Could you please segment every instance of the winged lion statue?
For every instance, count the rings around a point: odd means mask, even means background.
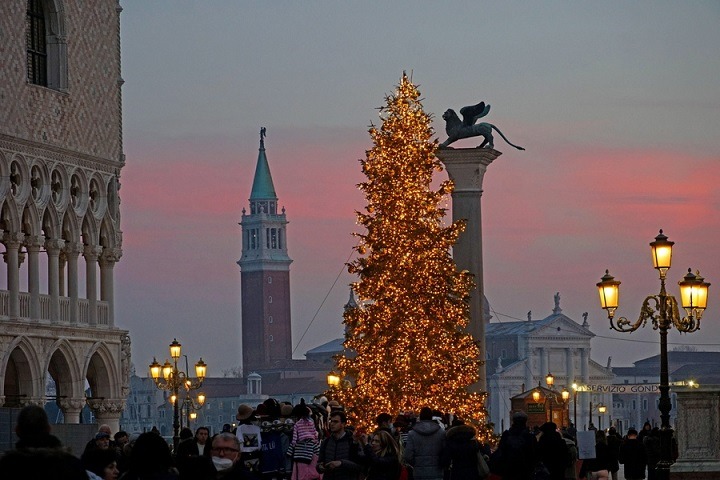
[[[439,146],[442,148],[454,148],[449,145],[460,139],[481,136],[483,137],[483,142],[476,148],[494,148],[492,130],[494,130],[510,145],[519,150],[525,150],[524,148],[511,143],[495,125],[488,123],[476,123],[477,120],[487,115],[490,109],[490,105],[482,102],[475,105],[467,106],[460,109],[460,113],[463,117],[462,121],[453,109],[446,110],[442,116],[446,123],[446,132],[449,138]]]

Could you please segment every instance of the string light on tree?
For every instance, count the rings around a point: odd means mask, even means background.
[[[453,188],[451,181],[444,181],[436,191],[431,188],[433,174],[443,168],[435,154],[437,147],[430,116],[424,112],[416,86],[404,74],[394,94],[386,97],[386,105],[380,108],[381,127],[371,126],[369,131],[373,145],[361,162],[367,180],[359,185],[367,201],[365,212],[358,212],[358,221],[365,229],[356,248],[361,257],[349,264],[349,271],[360,277],[353,287],[362,304],[345,312],[346,334],[344,346],[350,354],[337,357],[337,367],[341,378],[351,380],[334,391],[358,424],[369,426],[379,412],[417,411],[424,406],[452,413],[480,427],[482,438],[490,433],[485,426],[484,394],[468,392],[467,387],[477,381],[478,359],[482,357],[472,336],[465,331],[469,317],[468,296],[474,282],[468,271],[458,271],[450,252],[464,226],[460,221],[446,227],[441,223],[447,211],[441,205]]]

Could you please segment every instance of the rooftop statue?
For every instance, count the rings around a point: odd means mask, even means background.
[[[442,148],[453,148],[448,146],[459,139],[482,136],[484,141],[476,148],[494,148],[492,131],[493,129],[510,145],[520,150],[525,150],[524,148],[511,143],[495,125],[488,123],[474,123],[479,119],[487,115],[491,106],[481,102],[475,105],[467,106],[460,109],[460,113],[463,117],[462,122],[455,111],[451,109],[446,110],[442,117],[446,123],[446,132],[449,138],[439,146]]]

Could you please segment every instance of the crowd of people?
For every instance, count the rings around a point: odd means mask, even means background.
[[[640,432],[631,427],[623,438],[614,426],[606,430],[597,430],[591,425],[589,429],[594,436],[594,457],[579,461],[577,441],[577,432],[573,424],[559,429],[555,423],[549,422],[531,429],[527,425],[528,416],[523,412],[517,412],[513,415],[511,427],[503,433],[497,446],[490,455],[490,469],[498,476],[505,480],[618,480],[618,474],[622,465],[625,480],[656,480],[658,474],[656,469],[660,458],[660,432],[658,427],[653,427],[647,421]],[[673,455],[677,458],[676,443]]]
[[[659,430],[646,423],[640,432],[630,428],[624,438],[614,429],[595,430],[595,457],[578,462],[577,433],[573,425],[559,429],[552,421],[531,429],[527,425],[527,414],[515,412],[511,426],[493,446],[478,441],[475,429],[461,420],[424,407],[416,415],[410,412],[394,416],[384,412],[377,415],[375,427],[369,431],[351,426],[344,410],[339,404],[322,397],[307,405],[304,401],[294,406],[270,399],[255,408],[242,404],[237,411],[235,428],[228,424],[213,437],[209,428],[200,425],[194,433],[187,427],[180,432],[180,441],[174,451],[155,428],[134,438],[122,431],[113,433],[108,425],[102,425],[88,442],[79,458],[71,455],[53,435],[45,411],[39,406],[26,406],[17,417],[17,448],[0,457],[0,472],[10,478],[118,480],[214,479],[317,480],[483,480],[493,474],[506,480],[615,480],[623,464],[625,480],[654,480],[659,459]]]
[[[3,478],[121,480],[171,480],[179,479],[208,480],[262,479],[325,480],[443,480],[480,480],[490,473],[478,469],[478,461],[485,463],[489,449],[476,440],[474,428],[458,419],[447,425],[448,418],[426,407],[417,414],[409,413],[393,416],[388,413],[378,413],[375,427],[370,431],[350,426],[345,410],[337,403],[321,397],[308,404],[303,401],[294,406],[270,399],[254,408],[244,404],[238,408],[235,425],[224,425],[222,431],[212,436],[208,427],[200,426],[193,432],[185,427],[180,433],[180,440],[174,451],[156,429],[133,437],[122,431],[113,433],[108,425],[101,425],[78,457],[71,454],[52,433],[47,415],[41,406],[29,406],[22,409],[17,419],[16,432],[18,439],[15,449],[0,456],[0,470]]]

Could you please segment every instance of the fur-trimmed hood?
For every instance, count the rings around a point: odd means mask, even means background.
[[[448,440],[470,440],[475,436],[476,432],[475,428],[470,425],[458,425],[452,427],[446,431],[446,436]]]

